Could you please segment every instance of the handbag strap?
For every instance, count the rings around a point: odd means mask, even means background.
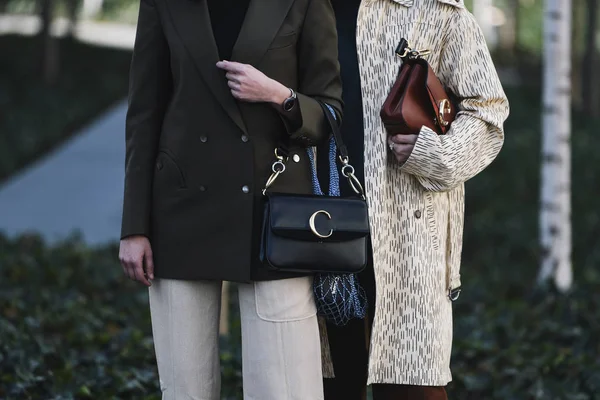
[[[347,178],[350,186],[356,194],[360,195],[364,201],[365,195],[363,186],[355,175],[355,169],[350,163],[347,148],[344,144],[339,125],[336,120],[335,112],[330,106],[319,100],[317,100],[322,109],[331,130],[337,151],[339,154],[339,159],[342,164],[341,172],[344,177]],[[263,196],[268,189],[285,170],[289,154],[287,147],[284,143],[281,143],[275,150],[275,160],[272,165],[272,173],[267,181],[263,190]],[[332,164],[331,168],[336,168]],[[313,180],[318,179],[314,176]],[[314,165],[314,159],[312,164]]]
[[[337,157],[337,149],[335,140],[333,137],[329,140],[328,155],[327,159],[329,166],[329,185],[328,195],[332,197],[339,197],[341,194],[339,180],[339,174],[336,161]],[[315,148],[307,148],[306,151],[310,162],[311,170],[311,175],[313,187],[313,194],[318,195],[324,195],[317,173],[316,162],[316,152],[319,151]],[[327,105],[328,110],[337,120],[335,112],[331,106]]]

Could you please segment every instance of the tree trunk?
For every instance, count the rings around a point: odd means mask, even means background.
[[[598,101],[598,90],[594,73],[597,60],[597,55],[596,36],[598,21],[598,0],[587,0],[587,29],[585,39],[585,50],[583,60],[581,79],[582,90],[583,108],[584,112],[592,116],[598,116],[600,113]]]
[[[573,4],[573,14],[572,29],[573,35],[571,43],[573,47],[571,52],[572,56],[572,104],[575,109],[579,110],[583,110],[583,92],[585,85],[582,85],[583,63],[582,53],[584,53],[585,35],[585,29],[587,14],[586,6],[583,1]]]
[[[42,68],[42,74],[44,81],[47,85],[52,85],[55,83],[58,76],[59,68],[59,49],[57,39],[52,36],[51,27],[53,19],[53,8],[54,2],[51,0],[41,0],[40,8],[41,28],[39,35],[40,37],[42,52],[42,60],[41,64]]]
[[[224,281],[222,286],[221,297],[221,309],[220,318],[219,331],[220,335],[227,336],[230,332],[229,316],[230,306],[230,296],[231,286],[228,281]]]
[[[103,0],[83,0],[82,11],[82,15],[84,18],[91,19],[98,15],[102,9],[103,5]]]
[[[506,10],[506,19],[505,24],[498,29],[498,45],[501,52],[510,56],[511,62],[514,62],[516,51],[518,36],[519,1],[520,0],[510,0],[510,1]]]
[[[483,32],[487,42],[489,48],[493,50],[497,45],[497,40],[496,29],[492,24],[493,0],[473,0],[473,13]]]
[[[572,33],[571,29],[572,13],[571,0],[546,0],[544,16],[544,80],[543,93],[541,182],[540,234],[542,253],[541,266],[538,278],[540,283],[552,278],[559,291],[567,291],[572,287],[571,238],[571,192],[570,188],[571,154],[570,140],[571,132],[571,45]]]
[[[78,10],[79,0],[67,0],[66,2],[69,22],[67,34],[66,36],[69,38],[74,38],[76,29],[77,28]]]

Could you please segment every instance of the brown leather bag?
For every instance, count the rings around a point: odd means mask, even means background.
[[[417,133],[425,126],[440,134],[446,134],[456,115],[456,107],[451,98],[429,64],[423,57],[430,52],[412,50],[405,39],[402,39],[396,50],[396,54],[403,60],[397,79],[390,92],[382,108],[380,115],[389,135]]]

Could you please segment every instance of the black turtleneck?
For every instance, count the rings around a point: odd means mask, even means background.
[[[206,0],[210,16],[213,31],[219,54],[221,60],[231,60],[232,51],[240,32],[249,4],[251,0]]]

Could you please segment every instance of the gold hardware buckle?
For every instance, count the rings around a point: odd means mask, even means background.
[[[426,56],[431,54],[431,51],[427,49],[417,50],[413,50],[410,46],[410,44],[408,44],[403,53],[399,54],[397,53],[398,57],[403,58],[407,57],[407,56],[411,59],[416,59],[420,57]]]
[[[449,100],[448,99],[444,99],[440,101],[439,106],[438,122],[441,126],[445,127],[449,125],[449,120],[448,122],[445,118],[446,115],[451,113],[451,104]]]
[[[332,220],[331,214],[324,210],[319,210],[312,214],[309,220],[309,225],[310,229],[314,235],[318,237],[323,239],[331,237],[333,233],[333,229],[330,229],[329,233],[326,235],[320,234],[316,228],[315,221],[315,220],[318,215],[321,214],[325,215],[328,219],[328,220]]]

